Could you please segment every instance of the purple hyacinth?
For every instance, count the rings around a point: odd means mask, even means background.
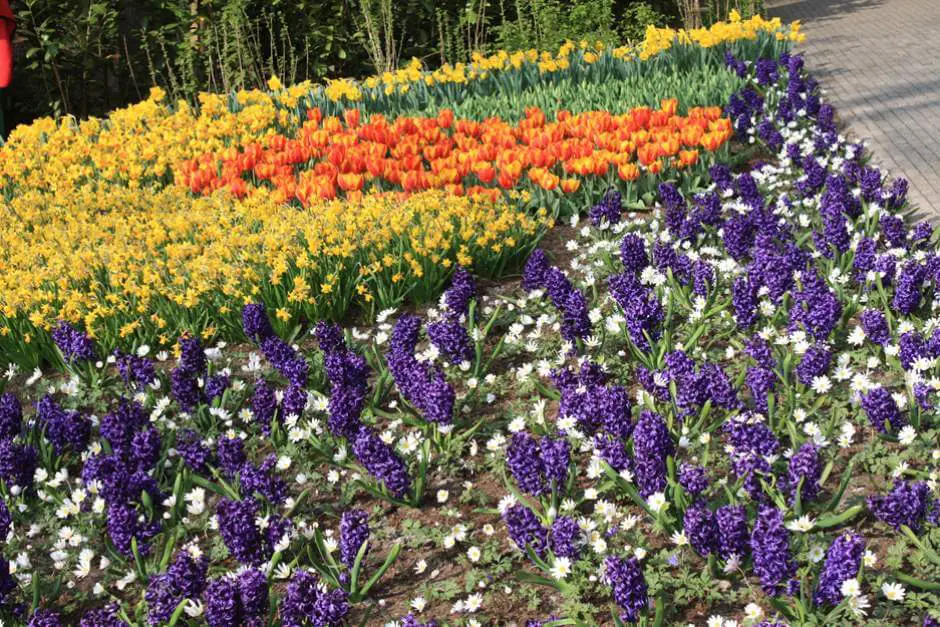
[[[648,588],[641,568],[636,558],[623,559],[619,557],[609,556],[604,563],[605,579],[611,587],[613,599],[622,610],[621,620],[633,623],[638,621],[640,617],[644,615],[649,606]]]
[[[91,361],[97,358],[93,342],[86,334],[80,331],[67,322],[61,321],[51,334],[53,340],[67,362]]]
[[[132,556],[132,539],[136,541],[139,553],[145,556],[149,554],[150,550],[148,542],[159,530],[159,524],[140,522],[138,512],[133,506],[122,503],[110,503],[107,510],[107,529],[111,540],[118,552],[127,557]]]
[[[259,379],[255,385],[251,401],[251,407],[254,421],[261,426],[262,432],[266,435],[271,435],[271,427],[277,408],[277,402],[274,387],[263,379]]]
[[[667,457],[674,454],[674,446],[669,431],[663,419],[659,415],[649,411],[643,411],[633,433],[634,469],[635,479],[642,497],[647,499],[651,494],[665,490],[666,485],[666,471]]]
[[[599,202],[594,205],[589,211],[589,217],[596,228],[606,221],[609,224],[615,224],[619,222],[621,218],[622,206],[622,197],[619,191],[615,189],[611,189],[606,192]]]
[[[544,250],[540,249],[536,249],[530,255],[524,268],[522,279],[522,285],[523,289],[530,291],[544,288],[545,275],[551,265]]]
[[[910,331],[901,335],[898,343],[899,351],[898,356],[902,366],[906,370],[911,370],[917,360],[928,357],[928,349],[927,344],[921,334],[915,331]]]
[[[0,541],[5,541],[12,527],[12,516],[4,500],[0,497]]]
[[[561,334],[566,341],[573,342],[578,339],[585,339],[591,333],[591,324],[585,297],[578,289],[573,286],[567,276],[559,269],[551,266],[545,273],[544,279],[545,287],[554,306],[561,314]]]
[[[365,359],[353,350],[347,349],[340,326],[321,322],[317,327],[315,334],[324,354],[324,365],[330,384],[330,391],[328,427],[334,436],[350,439],[354,437],[360,426],[360,416],[365,406],[368,389],[368,378],[370,370]]]
[[[818,341],[823,341],[829,336],[837,324],[842,313],[842,305],[837,295],[830,290],[816,272],[801,272],[800,276],[802,287],[793,293],[794,304],[790,311],[790,319],[792,327],[800,325]]]
[[[209,627],[229,627],[240,624],[240,614],[238,604],[238,591],[235,581],[230,578],[220,578],[209,581],[204,596],[204,616]]]
[[[342,563],[351,569],[355,562],[359,551],[363,544],[368,542],[370,532],[367,513],[361,510],[350,510],[343,513],[340,525],[340,553]]]
[[[791,502],[795,502],[798,488],[802,504],[806,504],[813,500],[819,493],[819,482],[821,471],[821,466],[816,446],[812,442],[807,442],[790,458],[788,469],[788,477],[791,493]],[[800,480],[803,482],[801,487]]]
[[[517,503],[504,511],[502,517],[508,529],[509,536],[520,549],[525,550],[526,546],[530,546],[537,555],[542,556],[547,546],[547,532],[532,511],[523,505]]]
[[[643,269],[649,265],[649,258],[646,249],[646,244],[643,238],[634,233],[628,233],[622,240],[620,246],[620,259],[626,271],[630,273],[640,273]]]
[[[579,546],[582,539],[582,533],[580,528],[576,521],[572,518],[567,516],[560,516],[552,522],[550,541],[550,547],[553,554],[558,557],[566,557],[574,560],[578,559],[580,552]]]
[[[237,501],[224,498],[218,502],[216,513],[218,522],[219,532],[226,546],[233,557],[243,564],[256,566],[260,564],[270,555],[266,549],[263,537],[255,522],[260,510],[258,502],[252,499]]]
[[[36,410],[37,423],[42,427],[46,438],[53,446],[57,454],[62,454],[66,449],[70,449],[74,452],[82,452],[87,445],[91,432],[91,422],[77,411],[64,409],[55,403],[51,396],[46,395],[37,403]]]
[[[58,613],[52,610],[44,609],[38,609],[31,617],[27,624],[27,627],[60,627],[62,624],[60,616]]]
[[[446,360],[455,365],[472,361],[474,354],[473,344],[465,326],[459,322],[445,321],[430,323],[427,328],[428,338]]]
[[[442,297],[444,305],[443,314],[446,319],[453,322],[458,322],[468,314],[470,300],[476,296],[476,285],[473,277],[465,267],[457,267],[451,279],[451,284]]]
[[[866,309],[860,314],[859,318],[866,337],[876,344],[883,345],[887,344],[890,339],[890,333],[885,315],[882,311],[874,309]]]
[[[797,378],[800,383],[808,386],[812,384],[814,378],[826,374],[830,366],[831,360],[831,351],[823,345],[816,344],[809,347],[802,357],[796,369]]]
[[[281,624],[285,627],[301,627],[308,624],[317,627],[339,627],[350,610],[346,592],[340,589],[329,590],[321,588],[317,575],[298,569],[294,574],[287,588],[287,592],[280,605]]]
[[[393,330],[390,345],[386,358],[395,383],[403,397],[422,412],[426,420],[439,424],[450,424],[452,417],[456,394],[452,386],[448,383],[442,370],[427,362],[419,361],[414,354],[422,321],[416,316],[406,314],[399,318]]]
[[[897,280],[895,291],[891,304],[892,308],[902,314],[909,315],[919,308],[922,300],[922,287],[927,274],[926,264],[921,264],[911,260],[903,266],[901,273]]]
[[[906,179],[899,177],[893,181],[891,186],[888,191],[888,196],[885,200],[886,207],[890,210],[898,210],[905,204],[909,185]]]
[[[543,437],[539,444],[539,455],[543,463],[545,476],[552,489],[559,489],[567,482],[570,458],[570,445],[566,439],[555,439],[548,437]]]
[[[153,362],[149,359],[133,354],[125,354],[116,349],[113,354],[116,358],[116,364],[120,375],[127,386],[135,386],[142,388],[151,384],[157,379],[155,368]]]
[[[403,497],[410,487],[411,482],[406,465],[397,454],[374,433],[367,427],[362,425],[352,444],[352,451],[356,458],[371,475],[383,484],[390,493],[399,498]]]
[[[438,624],[436,620],[432,620],[422,623],[415,617],[413,613],[409,613],[400,620],[401,627],[438,627]]]
[[[685,510],[683,528],[691,546],[700,555],[704,557],[718,550],[719,542],[719,530],[715,516],[709,509],[705,500],[697,500]]]
[[[705,468],[687,463],[682,463],[679,469],[679,483],[690,495],[697,496],[706,490],[709,485],[709,479]]]
[[[118,612],[118,608],[116,604],[110,604],[104,607],[92,610],[85,613],[79,623],[79,627],[128,627],[128,624],[119,617]]]
[[[148,605],[148,622],[152,625],[159,625],[167,623],[181,601],[185,599],[199,599],[206,584],[206,576],[208,565],[208,558],[204,556],[196,559],[186,551],[179,551],[167,572],[152,577],[148,583],[145,595],[145,599]]]
[[[747,369],[745,377],[745,382],[750,390],[752,399],[754,403],[755,408],[762,413],[766,413],[769,407],[768,402],[768,396],[776,388],[776,375],[772,370],[758,366],[754,366]]]
[[[268,610],[269,589],[266,576],[260,571],[256,569],[249,569],[244,571],[239,575],[237,580],[239,607],[242,621],[249,625],[260,625]]]
[[[650,350],[649,340],[657,340],[661,335],[661,325],[664,319],[665,315],[662,305],[654,290],[642,285],[635,274],[627,272],[622,274],[611,276],[608,280],[610,294],[618,304],[623,312],[631,341],[639,348],[644,351]]]
[[[754,287],[753,283],[745,276],[740,276],[734,279],[732,286],[732,305],[734,312],[734,319],[739,329],[747,329],[757,322],[758,317],[757,308],[757,291]]]
[[[612,468],[618,472],[631,468],[632,465],[627,452],[624,442],[618,438],[603,434],[597,434],[594,439],[594,446],[598,456]]]
[[[905,247],[907,236],[907,230],[905,222],[900,216],[885,214],[879,218],[879,224],[882,234],[889,245],[895,248],[901,248]]]
[[[193,375],[181,367],[176,367],[171,372],[171,394],[183,412],[192,413],[200,402],[201,396],[197,378]]]
[[[216,446],[216,456],[218,460],[218,464],[224,475],[231,478],[242,468],[246,461],[246,456],[244,450],[244,441],[237,437],[220,437]]]
[[[718,529],[718,554],[723,560],[728,560],[735,556],[742,558],[747,554],[750,541],[748,532],[746,512],[744,506],[734,505],[726,505],[716,509],[715,518]]]
[[[120,398],[115,406],[101,419],[100,428],[100,434],[109,444],[114,452],[122,454],[128,454],[135,434],[149,423],[149,419],[142,406],[137,401]]]
[[[868,508],[877,519],[897,530],[902,526],[906,526],[917,532],[920,528],[921,523],[927,512],[930,489],[926,482],[912,482],[898,481],[889,494],[868,497],[867,502]]]
[[[832,543],[827,552],[826,558],[813,599],[815,605],[839,605],[844,598],[841,592],[841,585],[845,581],[856,577],[861,565],[865,543],[862,537],[853,533],[848,533],[839,537]]]
[[[255,304],[247,304],[243,307],[242,314],[242,322],[244,334],[254,342],[259,343],[263,340],[274,335],[274,331],[266,312],[265,306],[262,302]]]
[[[208,402],[218,399],[221,399],[225,392],[229,388],[230,382],[230,377],[225,374],[215,374],[207,378],[205,385],[205,394]]]
[[[273,504],[281,504],[287,499],[287,486],[285,481],[274,472],[278,457],[272,453],[266,457],[260,465],[256,466],[249,462],[244,463],[239,470],[239,480],[242,494],[250,496],[256,493],[260,494],[269,502]]]
[[[308,397],[305,386],[292,383],[284,390],[281,404],[282,410],[284,416],[294,416],[298,417],[302,415],[306,407],[308,401]]]
[[[192,430],[184,430],[177,435],[175,449],[186,465],[195,472],[200,473],[206,472],[211,455],[209,448],[202,440],[199,434]]]
[[[891,394],[887,389],[879,386],[861,397],[861,406],[873,427],[883,433],[887,433],[887,424],[896,432],[903,428],[907,423]]]
[[[456,365],[473,359],[473,346],[464,321],[469,312],[469,301],[476,296],[476,286],[472,276],[464,267],[458,267],[451,280],[451,285],[442,297],[444,320],[428,325],[428,336],[434,346],[452,363]]]
[[[532,435],[521,431],[514,434],[507,450],[507,465],[514,479],[523,491],[534,496],[540,496],[549,490],[545,477],[546,469],[539,451],[538,443]]]
[[[0,441],[5,440],[11,440],[21,432],[22,426],[22,409],[18,400],[14,394],[8,392],[0,395]]]
[[[755,525],[751,535],[750,544],[753,556],[753,567],[760,580],[762,587],[767,594],[774,596],[780,595],[786,585],[796,572],[796,566],[791,555],[789,545],[789,533],[784,525],[782,512],[775,507],[765,505],[761,505]]]
[[[159,431],[153,425],[148,427],[136,433],[132,440],[130,448],[131,456],[135,465],[139,469],[144,469],[148,470],[155,467],[159,459],[162,445],[162,438]]]
[[[309,365],[305,358],[289,344],[276,336],[271,336],[262,340],[260,344],[261,350],[270,364],[292,385],[302,388],[306,386],[309,372]]]

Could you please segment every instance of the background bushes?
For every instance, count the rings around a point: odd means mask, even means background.
[[[554,49],[566,39],[615,42],[640,39],[647,24],[666,25],[679,19],[675,0],[117,0],[12,0],[17,21],[16,72],[11,90],[14,121],[22,123],[43,115],[96,115],[146,96],[151,85],[163,86],[173,98],[194,99],[199,91],[225,91],[263,86],[272,74],[287,82],[338,76],[359,76],[396,66],[399,61],[417,57],[430,67],[469,59],[470,52],[527,48]]]

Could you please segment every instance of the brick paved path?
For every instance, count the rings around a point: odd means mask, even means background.
[[[807,40],[800,48],[806,52],[807,65],[820,80],[828,98],[853,135],[867,139],[876,161],[892,175],[907,177],[911,184],[909,196],[922,215],[940,224],[940,0],[770,0],[769,13],[786,21],[801,20]]]

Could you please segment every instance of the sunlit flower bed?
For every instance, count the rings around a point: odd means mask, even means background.
[[[285,88],[273,79],[270,90],[200,96],[199,107],[168,103],[159,89],[147,100],[97,120],[43,120],[15,129],[0,155],[0,350],[23,368],[59,360],[48,334],[60,319],[78,325],[109,349],[131,340],[167,349],[182,330],[207,339],[241,340],[237,314],[243,303],[262,299],[271,309],[282,333],[324,318],[375,314],[379,309],[426,302],[438,294],[454,265],[465,265],[487,278],[515,271],[557,216],[574,214],[607,189],[619,189],[629,207],[649,204],[658,181],[675,181],[686,191],[696,186],[712,163],[727,160],[731,125],[718,106],[743,80],[723,67],[724,52],[777,53],[801,37],[797,24],[739,19],[692,33],[651,29],[639,52],[593,50],[565,45],[549,67],[538,53],[501,54],[458,70],[470,72],[464,81],[455,79],[456,68],[424,73],[411,66],[400,73],[356,83],[357,96],[307,84]],[[512,98],[521,91],[544,88],[556,101],[550,108],[524,107]],[[449,105],[467,108],[468,97],[493,106],[485,116],[458,118]],[[682,86],[682,96],[712,106],[689,106],[661,89],[660,76]],[[623,101],[615,85],[637,87],[632,104]],[[403,114],[431,99],[427,115]],[[417,100],[402,91],[410,84],[426,94]],[[697,77],[688,84],[675,82],[684,70]],[[583,89],[595,85],[602,99],[600,103]]]
[[[529,253],[519,281],[490,286],[464,267],[423,266],[448,288],[434,307],[416,313],[402,308],[377,312],[375,323],[298,327],[259,279],[259,292],[240,291],[227,318],[247,344],[236,346],[183,333],[165,351],[128,332],[115,352],[87,334],[88,326],[56,321],[46,340],[65,371],[8,369],[0,404],[0,535],[6,537],[0,569],[0,612],[15,625],[91,627],[133,625],[663,625],[754,626],[846,624],[940,625],[940,379],[939,258],[931,225],[905,223],[907,184],[870,166],[865,148],[840,134],[800,56],[783,55],[746,62],[729,53],[726,67],[745,83],[724,108],[739,142],[751,150],[747,168],[715,163],[697,185],[664,181],[655,188],[655,214],[633,212],[616,189],[605,193],[567,221],[566,242]],[[465,202],[468,198],[426,191],[394,202]],[[250,242],[264,234],[224,222],[218,228]],[[215,195],[191,200],[194,207],[233,200]],[[185,324],[201,330],[203,306]],[[340,215],[359,201],[329,203]],[[167,199],[192,197],[173,185]],[[265,194],[251,192],[244,207]]]

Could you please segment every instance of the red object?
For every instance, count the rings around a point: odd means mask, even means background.
[[[9,85],[12,77],[13,65],[13,54],[12,41],[15,28],[15,23],[13,15],[9,5],[8,0],[0,0],[0,89],[5,88]]]

